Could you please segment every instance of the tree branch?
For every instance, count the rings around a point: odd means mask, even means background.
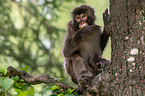
[[[58,83],[57,80],[56,80],[53,78],[52,78],[46,74],[44,73],[38,76],[33,76],[24,71],[23,70],[19,71],[11,66],[10,65],[7,69],[7,74],[5,75],[10,77],[15,76],[19,76],[19,78],[24,80],[24,82],[30,84],[34,84],[32,85],[43,83],[47,84],[54,83],[52,84],[57,85],[61,88],[64,89],[68,89],[69,88],[73,89],[73,87],[64,85],[65,84]]]
[[[96,76],[92,79],[90,84],[89,85],[87,89],[88,93],[87,92],[88,95],[86,96],[112,96],[112,94],[109,83],[114,80],[114,76],[112,77],[113,76],[109,73],[111,73],[111,69],[109,69],[113,66],[110,64],[111,62],[107,60],[102,64],[103,69],[101,73]]]
[[[87,85],[90,85],[85,87],[89,87],[82,93],[82,92],[80,93],[80,91],[79,87],[74,91],[78,93],[79,94],[83,94],[83,95],[87,96],[91,95],[91,96],[95,94],[98,96],[103,95],[101,94],[105,94],[105,96],[107,96],[111,94],[110,91],[109,87],[107,86],[107,82],[110,81],[110,62],[108,60],[102,59],[102,64],[101,64],[102,69],[103,69],[101,73],[92,79],[90,83]],[[69,88],[74,89],[73,87],[64,85],[65,84],[58,83],[56,79],[52,78],[46,74],[44,73],[38,76],[33,76],[22,70],[20,71],[11,66],[10,65],[7,69],[7,74],[5,75],[10,77],[15,76],[19,76],[19,78],[24,80],[24,83],[30,84],[34,84],[33,85],[42,83],[49,84],[51,83],[58,86],[62,89],[67,90]],[[3,76],[0,72],[0,77],[4,77]]]

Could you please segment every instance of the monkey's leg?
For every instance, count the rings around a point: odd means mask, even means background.
[[[73,65],[73,69],[75,73],[76,78],[77,77],[79,88],[80,86],[80,91],[82,91],[86,89],[86,84],[88,83],[88,79],[92,77],[94,75],[89,71],[88,71],[84,63],[82,58],[77,54],[76,54],[72,56]]]
[[[70,77],[73,82],[73,83],[78,84],[78,81],[76,76],[75,75],[73,68],[73,64],[71,59],[69,58],[65,65],[65,68],[67,72],[70,76]]]
[[[100,58],[102,58],[101,53],[97,53],[97,54],[91,57],[89,61],[90,64],[89,64],[92,68],[93,70],[94,68],[94,75],[98,75],[101,71],[102,73],[101,63],[98,62],[102,59]],[[98,55],[99,54],[101,55]]]

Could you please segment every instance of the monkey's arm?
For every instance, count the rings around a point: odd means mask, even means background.
[[[79,46],[79,44],[84,38],[85,40],[85,37],[92,35],[94,31],[91,30],[95,30],[96,27],[99,28],[96,26],[86,26],[76,31],[74,29],[73,25],[71,24],[71,20],[68,24],[67,32],[65,38],[63,46],[63,53],[64,57],[67,57],[65,58],[69,57],[78,50]]]
[[[101,36],[101,46],[102,52],[104,50],[108,42],[110,34],[108,34],[108,33],[105,29],[105,27],[103,33]]]
[[[97,32],[98,31],[100,31],[100,26],[96,25],[92,25],[90,26],[86,26],[78,30],[73,36],[72,42],[77,42],[77,43],[81,42],[81,41],[86,39],[86,37],[90,36]]]
[[[108,13],[108,9],[107,8],[103,14],[104,27],[103,32],[101,38],[101,47],[102,51],[103,51],[107,44],[109,39],[110,33],[106,28],[106,27],[108,24],[110,18]]]
[[[63,53],[64,57],[68,58],[69,57],[74,53],[75,53],[76,50],[77,52],[78,48],[78,43],[74,42],[72,42],[73,35],[75,32],[75,31],[72,25],[71,26],[71,21],[69,22],[67,28],[68,26],[65,38],[63,45]]]
[[[68,26],[67,31],[64,42],[63,47],[63,53],[64,57],[67,57],[65,58],[69,57],[78,50],[79,46],[79,44],[82,40],[86,39],[87,36],[93,35],[93,33],[96,33],[96,29],[98,31],[100,31],[100,26],[96,25],[86,26],[76,31],[74,29],[70,21],[68,24]]]

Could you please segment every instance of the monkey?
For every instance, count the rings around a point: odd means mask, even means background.
[[[101,65],[103,60],[102,57],[103,52],[107,44],[109,37],[110,34],[107,29],[106,31],[106,26],[108,22],[107,19],[109,17],[107,9],[103,14],[104,25],[104,29],[102,33],[101,28],[100,26],[95,24],[96,16],[93,8],[87,5],[84,5],[84,4],[80,6],[73,9],[73,10],[71,13],[72,18],[69,22],[68,21],[66,34],[64,39],[62,52],[64,59],[64,66],[66,71],[70,76],[71,79],[73,83],[77,84],[81,87],[84,88],[89,81],[89,78],[91,78],[97,75],[101,72],[102,68]]]

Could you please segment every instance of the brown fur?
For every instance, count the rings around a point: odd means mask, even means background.
[[[102,58],[102,54],[105,47],[107,43],[109,37],[108,33],[104,31],[102,35],[102,33],[100,27],[101,26],[95,25],[95,18],[94,11],[90,6],[84,5],[79,6],[81,7],[76,7],[72,12],[72,20],[68,23],[67,30],[63,45],[63,53],[65,64],[65,68],[67,72],[70,76],[73,82],[82,86],[79,84],[80,80],[86,82],[87,78],[90,78],[100,73],[100,68],[98,64],[95,64],[101,60]],[[81,13],[86,14],[87,14],[88,18],[86,22],[87,22],[88,26],[82,27],[84,28],[79,29],[79,23],[74,19],[76,15],[81,14]],[[102,41],[102,37],[105,38],[106,41]],[[102,42],[104,46],[102,49]]]

